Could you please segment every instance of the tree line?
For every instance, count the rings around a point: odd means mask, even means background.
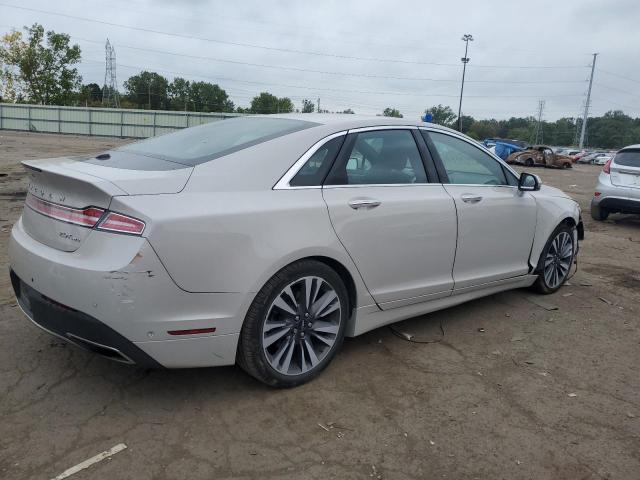
[[[84,84],[76,66],[81,60],[81,48],[71,44],[69,35],[45,30],[40,24],[24,28],[25,33],[13,31],[0,37],[0,101],[51,105],[102,106],[103,87],[95,83]],[[128,78],[123,84],[124,90],[120,95],[120,108],[137,108],[141,109],[269,114],[297,112],[306,113],[319,112],[330,113],[304,98],[297,109],[289,97],[279,97],[268,92],[262,92],[255,96],[247,107],[235,105],[225,90],[217,84],[176,77],[171,81],[157,72],[143,71]],[[640,143],[640,118],[633,118],[616,109],[598,117],[589,117],[587,144],[601,148],[617,148],[634,143]],[[478,140],[494,137],[517,139],[532,143],[535,139],[536,121],[534,117],[513,117],[507,120],[478,119],[463,114],[461,118],[461,131]],[[552,122],[542,121],[538,140],[549,145],[573,145],[576,140],[576,132],[581,128],[581,119],[566,117]],[[458,117],[448,105],[438,105],[425,110],[436,124],[457,128]],[[387,107],[380,113],[385,116],[403,118],[402,113],[397,108]],[[352,114],[356,112],[349,108],[335,113]]]

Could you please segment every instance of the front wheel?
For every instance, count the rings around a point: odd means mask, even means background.
[[[533,286],[539,292],[545,294],[550,294],[556,292],[568,278],[573,260],[576,252],[574,227],[563,224],[556,228],[550,237],[541,255],[538,265],[538,277]]]
[[[326,264],[313,260],[304,260],[289,265],[273,276],[257,294],[247,314],[241,333],[237,356],[238,363],[249,374],[268,385],[276,387],[292,387],[309,381],[321,372],[331,361],[342,344],[349,311],[347,290],[340,276]]]
[[[525,166],[530,167],[534,166],[534,162],[532,158],[528,158],[524,160],[524,164]]]

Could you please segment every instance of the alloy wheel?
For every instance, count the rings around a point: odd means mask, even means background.
[[[272,302],[268,310],[262,329],[262,347],[268,362],[272,368],[282,375],[300,375],[312,370],[324,359],[331,350],[338,338],[342,313],[342,306],[338,295],[333,287],[325,280],[316,276],[306,276],[292,282],[282,289]]]
[[[545,257],[544,268],[544,277],[546,285],[551,289],[555,289],[563,283],[568,275],[573,257],[573,241],[569,233],[562,231],[553,239]]]

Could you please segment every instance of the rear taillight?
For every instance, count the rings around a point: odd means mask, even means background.
[[[610,158],[605,164],[603,168],[603,172],[607,174],[610,174],[610,169],[612,161],[612,158]]]
[[[77,209],[56,204],[40,199],[28,193],[25,204],[35,211],[45,216],[69,223],[89,227],[95,226],[106,210],[94,207],[89,207],[82,209]]]
[[[121,214],[109,211],[96,207],[87,207],[82,209],[78,209],[49,202],[28,193],[25,203],[29,208],[42,215],[57,220],[81,226],[117,233],[123,233],[135,235],[142,235],[146,223],[138,219]]]
[[[138,219],[117,213],[109,212],[99,224],[97,228],[101,230],[120,233],[124,233],[136,235],[140,235],[144,231],[145,223]]]

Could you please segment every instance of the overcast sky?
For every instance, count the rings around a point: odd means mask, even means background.
[[[345,0],[308,2],[256,0],[230,1],[72,0],[53,2],[49,0],[0,0],[0,32],[37,22],[55,31],[68,33],[81,46],[83,59],[80,69],[84,82],[104,83],[104,43],[107,36],[116,48],[119,89],[128,77],[144,69],[160,73],[171,79],[176,76],[217,83],[228,92],[235,105],[248,106],[252,97],[262,91],[290,97],[298,109],[303,98],[320,99],[322,108],[337,112],[351,107],[356,113],[377,114],[387,107],[396,107],[407,117],[418,117],[427,107],[442,103],[457,110],[464,49],[463,34],[472,33],[462,112],[478,118],[503,118],[535,114],[539,100],[546,100],[544,118],[549,120],[578,114],[585,102],[592,52],[599,52],[592,96],[592,112],[597,115],[616,108],[640,117],[640,0],[548,0],[479,2],[471,0],[437,1]],[[79,17],[73,18],[51,14],[44,11]]]

